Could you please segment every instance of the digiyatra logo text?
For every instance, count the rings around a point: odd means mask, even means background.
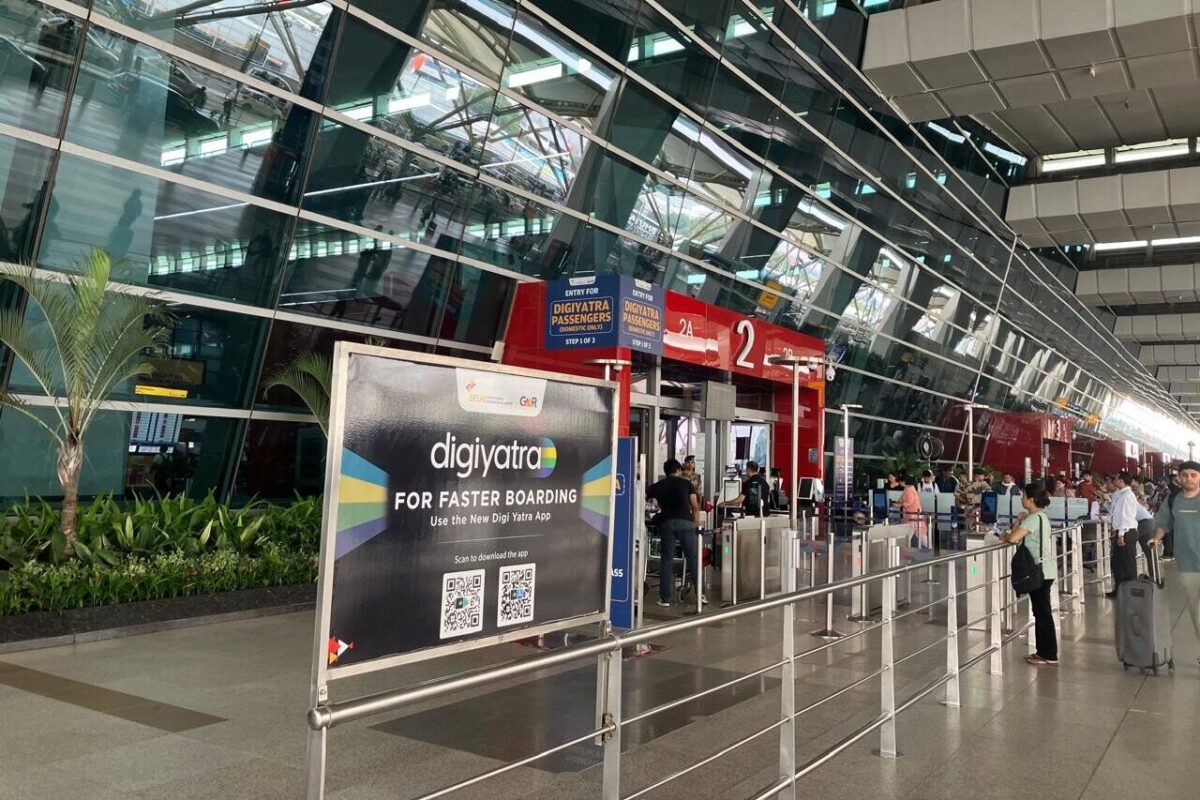
[[[553,441],[544,437],[538,439],[536,444],[523,444],[516,441],[498,444],[485,444],[476,436],[473,441],[460,441],[452,433],[446,433],[445,438],[432,446],[430,454],[431,465],[437,469],[454,469],[458,478],[467,478],[477,474],[481,477],[487,477],[492,470],[529,470],[533,478],[548,478],[556,468],[557,450]]]

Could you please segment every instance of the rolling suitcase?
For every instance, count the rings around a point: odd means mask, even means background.
[[[1153,549],[1150,560],[1150,577],[1126,581],[1120,584],[1116,608],[1116,627],[1115,636],[1117,655],[1126,670],[1132,667],[1157,672],[1164,665],[1174,672],[1173,649],[1171,642],[1171,619],[1167,592],[1162,580],[1158,551]]]

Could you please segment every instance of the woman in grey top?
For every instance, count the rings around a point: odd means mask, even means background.
[[[1043,483],[1031,483],[1024,488],[1022,503],[1026,511],[1012,529],[1000,537],[1001,541],[1015,544],[1023,541],[1035,560],[1041,564],[1044,580],[1040,588],[1029,593],[1035,621],[1036,654],[1027,658],[1028,663],[1038,666],[1058,664],[1058,644],[1050,597],[1051,585],[1057,577],[1057,555],[1049,519],[1044,510],[1050,503],[1050,497]]]

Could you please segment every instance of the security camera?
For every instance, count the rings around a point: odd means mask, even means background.
[[[825,377],[826,381],[831,382],[836,379],[836,369],[832,366],[827,366],[825,372]]]

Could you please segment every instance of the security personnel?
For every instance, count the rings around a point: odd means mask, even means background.
[[[956,494],[956,501],[962,510],[964,517],[964,523],[968,530],[974,529],[978,523],[982,501],[983,494],[991,490],[986,471],[982,469],[976,469],[972,482],[959,490]]]

